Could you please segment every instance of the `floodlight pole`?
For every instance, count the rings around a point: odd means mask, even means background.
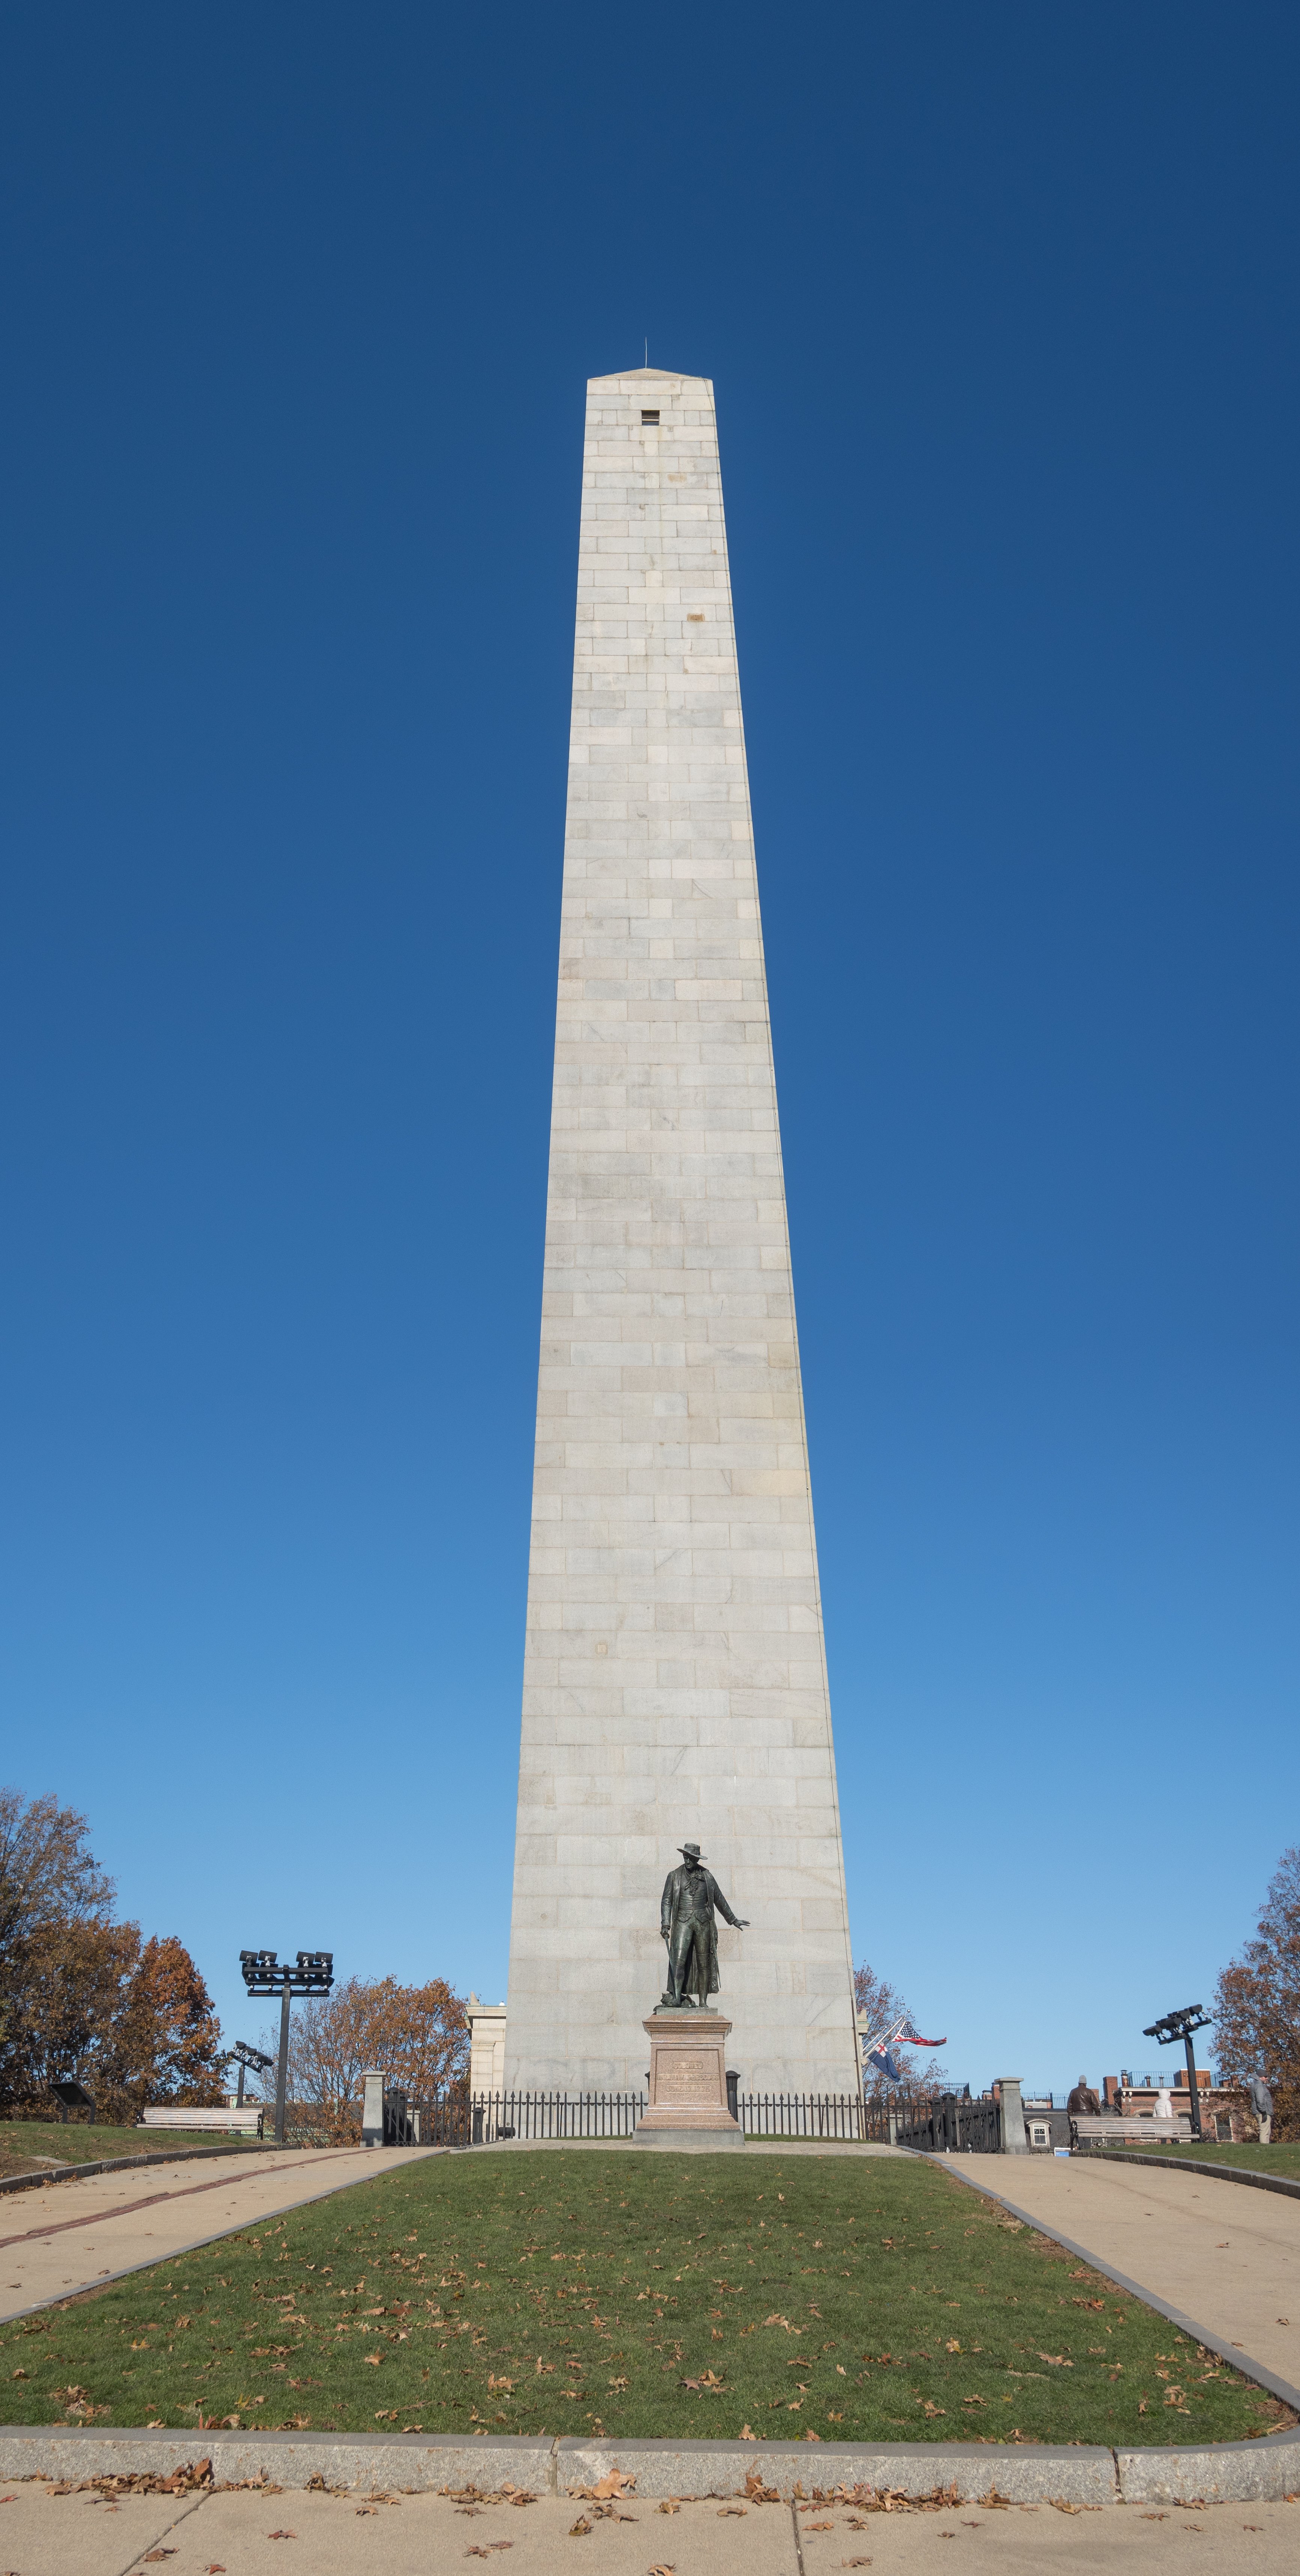
[[[281,1995],[280,2037],[277,2063],[274,2137],[276,2145],[284,2145],[285,2139],[287,2084],[291,1991],[287,1972]]]
[[[1203,2135],[1195,2064],[1194,2033],[1211,2025],[1213,2017],[1206,2015],[1199,2004],[1168,2013],[1143,2031],[1143,2035],[1157,2040],[1160,2045],[1170,2045],[1181,2037],[1185,2046],[1190,2102],[1190,2125],[1193,2138],[1201,2142]]]
[[[1184,2039],[1190,2098],[1191,2133],[1194,2139],[1200,2141],[1203,2137],[1195,2062],[1195,2044],[1191,2031],[1184,2031]]]
[[[333,1984],[332,1952],[298,1952],[296,1967],[278,1963],[275,1951],[241,1951],[241,1971],[249,1995],[281,1995],[281,2022],[277,2069],[274,2137],[277,2145],[285,2144],[290,2003],[292,1994],[328,1994]]]

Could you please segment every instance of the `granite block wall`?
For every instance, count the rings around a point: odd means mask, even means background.
[[[663,1986],[659,1892],[684,1840],[696,1839],[748,1931],[720,1927],[721,2007],[736,2024],[728,2053],[747,2088],[848,2092],[857,2082],[849,1935],[762,940],[712,384],[647,369],[591,381],[588,390],[507,2031],[506,2084],[531,2089],[638,2090],[648,2058],[642,2022]]]

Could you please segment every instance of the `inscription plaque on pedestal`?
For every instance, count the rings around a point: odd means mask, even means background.
[[[697,2009],[661,2009],[642,2024],[650,2041],[649,2106],[634,2134],[638,2142],[668,2145],[705,2143],[712,2147],[744,2146],[744,2133],[728,2109],[726,2077],[726,2042],[733,2024],[721,2014]]]

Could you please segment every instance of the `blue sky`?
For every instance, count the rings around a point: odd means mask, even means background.
[[[1296,1825],[1296,476],[1297,19],[1285,6],[718,7],[660,27],[606,5],[459,13],[409,6],[95,10],[55,4],[7,19],[1,90],[6,450],[2,1390],[4,1509],[0,1665],[9,1776],[83,1806],[129,1912],[192,1945],[233,2034],[255,2025],[236,1976],[241,1945],[334,1946],[340,1968],[505,1989],[584,378],[640,359],[711,374],[717,387],[856,1954],[900,1984],[960,2078],[1056,2083],[1144,2062],[1143,2023],[1213,1989]]]

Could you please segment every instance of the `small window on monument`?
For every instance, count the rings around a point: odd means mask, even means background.
[[[641,418],[642,425],[659,425],[660,415],[658,410],[642,409]]]

